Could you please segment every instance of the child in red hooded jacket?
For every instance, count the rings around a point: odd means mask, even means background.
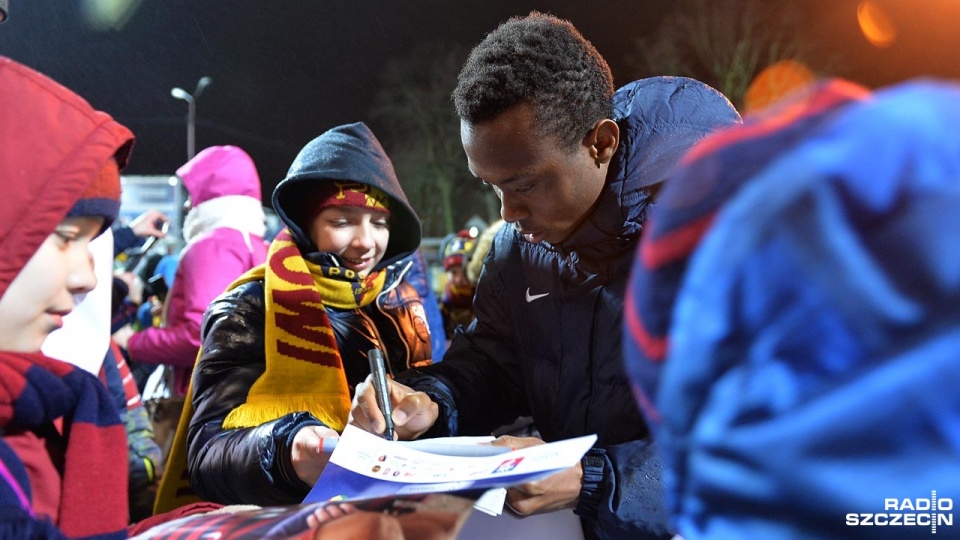
[[[0,484],[0,537],[51,537],[122,538],[126,536],[127,500],[126,435],[112,402],[101,382],[88,372],[40,353],[41,344],[74,306],[74,296],[91,290],[96,283],[88,244],[116,218],[120,200],[119,169],[125,164],[134,140],[130,131],[59,84],[9,59],[0,57],[0,110],[4,111],[0,125],[0,173],[5,191],[0,208],[0,330]]]

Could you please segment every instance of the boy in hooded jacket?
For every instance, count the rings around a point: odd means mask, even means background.
[[[108,392],[98,378],[84,370],[39,352],[46,335],[63,325],[63,317],[75,307],[74,296],[93,290],[96,282],[89,245],[118,215],[120,196],[119,170],[126,162],[134,140],[131,132],[66,88],[44,76],[9,59],[0,57],[0,110],[4,111],[0,126],[0,174],[5,186],[0,212],[0,342],[0,516],[0,538],[46,537],[125,538],[127,521],[126,433]],[[96,486],[96,497],[90,497],[92,486]]]
[[[192,383],[192,410],[181,420],[173,452],[185,452],[190,485],[202,499],[218,502],[270,505],[300,503],[321,473],[330,454],[322,452],[323,438],[336,438],[346,424],[353,389],[369,375],[368,352],[375,347],[383,351],[390,374],[431,363],[430,333],[420,296],[403,278],[411,263],[405,259],[420,245],[421,225],[403,193],[391,163],[374,134],[362,122],[332,128],[306,145],[273,193],[273,205],[286,227],[270,245],[267,262],[241,277],[207,309],[202,326],[203,344]],[[171,508],[167,484],[180,479],[172,456],[156,510]]]

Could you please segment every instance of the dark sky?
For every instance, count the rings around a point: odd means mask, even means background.
[[[86,97],[94,106],[108,112],[135,132],[139,138],[127,174],[171,174],[186,158],[186,103],[169,96],[175,85],[192,92],[200,76],[210,76],[214,81],[197,101],[197,150],[216,144],[235,144],[247,150],[257,163],[265,189],[283,177],[291,161],[306,142],[334,125],[367,119],[367,111],[377,88],[379,73],[385,62],[422,41],[447,40],[472,46],[504,19],[538,8],[575,21],[600,49],[617,50],[617,42],[655,22],[648,16],[670,1],[613,0],[603,3],[603,10],[584,1],[527,2],[514,0],[281,0],[273,1],[227,0],[145,0],[121,30],[93,31],[84,23],[74,0],[11,0],[11,18],[0,27],[0,52],[41,71]],[[621,63],[621,54],[612,54],[611,65]]]
[[[47,74],[72,89],[131,128],[139,138],[128,174],[170,174],[186,159],[186,103],[169,96],[175,85],[191,92],[202,75],[214,80],[197,102],[197,150],[216,144],[235,144],[247,150],[258,164],[267,200],[271,188],[283,175],[298,150],[308,141],[334,125],[366,119],[383,64],[420,42],[442,40],[472,46],[504,19],[537,9],[570,19],[610,62],[618,86],[627,82],[624,55],[636,37],[652,31],[676,2],[669,0],[548,0],[143,0],[122,29],[92,30],[80,13],[80,0],[11,0],[11,18],[0,27],[0,52]],[[883,0],[908,11],[903,34],[924,36],[883,51],[872,49],[857,33],[854,0],[796,0],[824,13],[809,30],[822,45],[859,58],[840,73],[873,87],[920,74],[960,75],[957,0]]]

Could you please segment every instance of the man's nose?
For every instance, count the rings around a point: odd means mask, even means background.
[[[501,207],[501,216],[507,223],[515,223],[527,217],[529,213],[525,204],[521,203],[516,197],[503,192],[500,193]]]

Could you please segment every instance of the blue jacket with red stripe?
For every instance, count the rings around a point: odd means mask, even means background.
[[[930,534],[956,536],[954,501],[960,499],[960,378],[956,362],[960,344],[960,123],[960,85],[928,82],[905,83],[873,94],[834,80],[766,115],[706,140],[692,150],[660,194],[635,264],[627,299],[625,358],[661,452],[671,522],[684,538],[905,538]]]

